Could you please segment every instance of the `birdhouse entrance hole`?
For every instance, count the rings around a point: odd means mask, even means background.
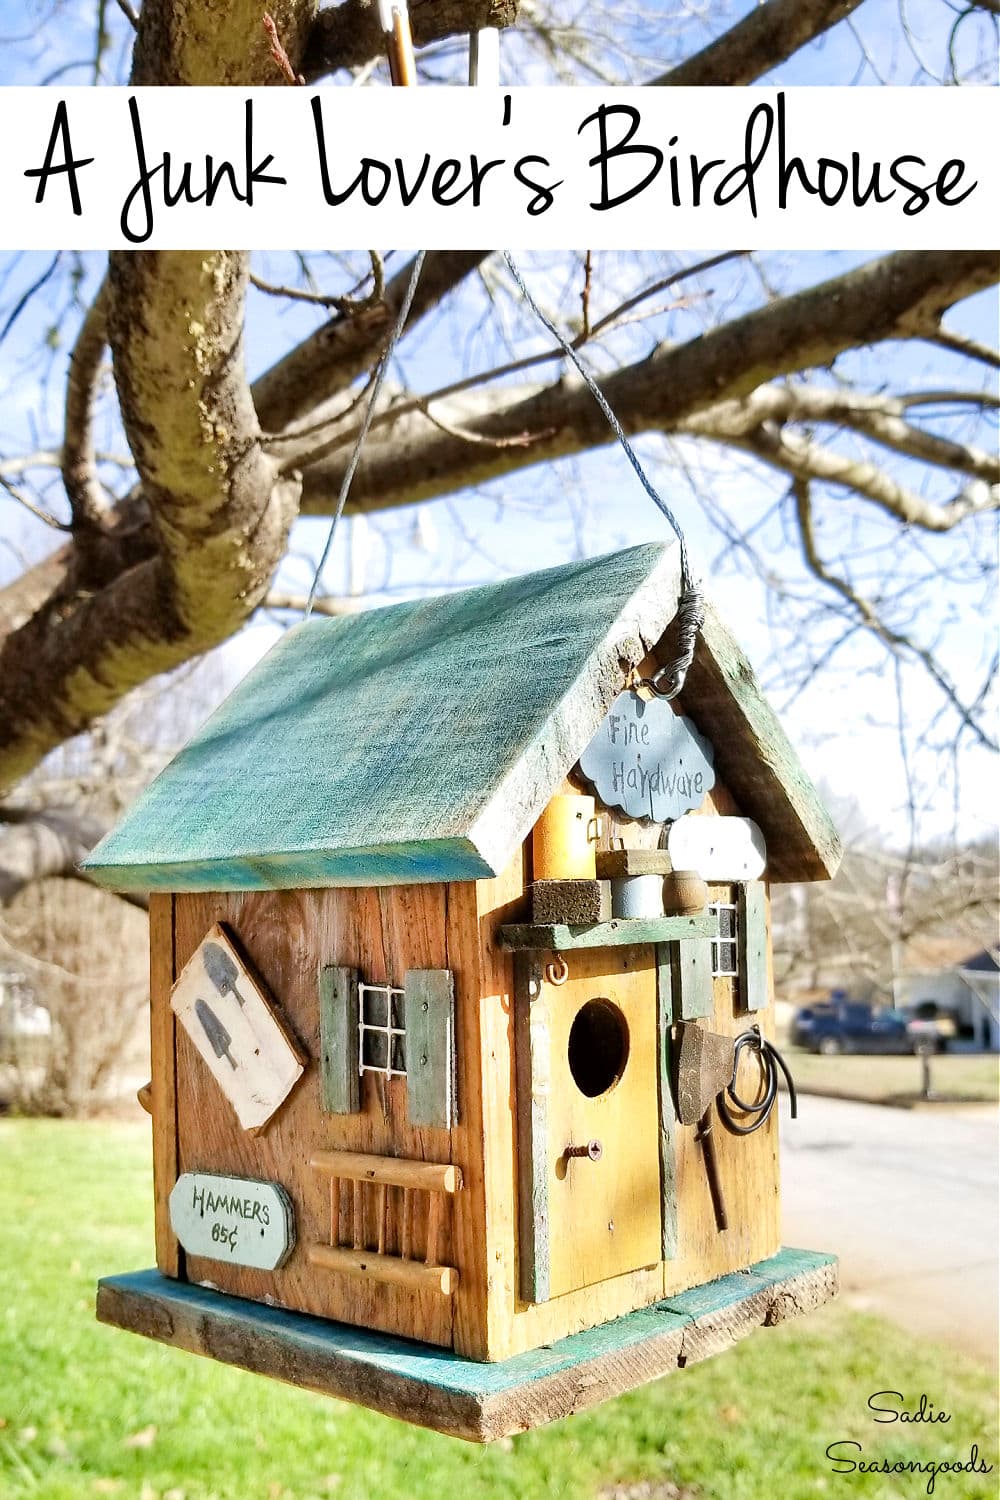
[[[623,1075],[629,1057],[629,1028],[623,1012],[607,998],[590,999],[578,1011],[572,1023],[568,1041],[568,1061],[571,1074],[578,1088],[588,1098],[599,1097],[613,1087]]]

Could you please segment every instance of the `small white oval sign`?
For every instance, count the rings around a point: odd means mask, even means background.
[[[766,848],[763,833],[751,819],[732,816],[684,816],[672,824],[668,836],[668,850],[674,870],[694,870],[706,881],[737,881],[757,879],[763,874],[766,862]]]
[[[265,1270],[274,1270],[284,1262],[294,1245],[294,1211],[285,1189],[274,1183],[201,1173],[184,1173],[178,1179],[169,1197],[170,1223],[181,1244],[189,1254]]]

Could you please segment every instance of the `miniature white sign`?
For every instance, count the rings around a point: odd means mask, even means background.
[[[580,759],[581,771],[595,787],[603,804],[621,808],[630,818],[666,822],[700,806],[715,780],[712,747],[689,720],[675,713],[668,701],[658,698],[648,701],[628,690],[616,699],[600,728]]]
[[[732,816],[716,817],[698,817],[686,816],[673,823],[668,835],[668,850],[674,869],[696,871],[705,881],[741,881],[758,879],[763,875],[766,863],[766,848],[763,833],[751,819]]]
[[[260,1129],[272,1117],[303,1073],[303,1063],[291,1041],[279,1023],[264,992],[241,959],[221,925],[212,928],[182,972],[171,994],[172,1009],[234,1108],[244,1130]]]
[[[170,1223],[179,1241],[189,1254],[265,1270],[276,1270],[287,1258],[295,1241],[293,1208],[285,1189],[274,1183],[201,1173],[184,1173],[177,1179],[169,1198]]]

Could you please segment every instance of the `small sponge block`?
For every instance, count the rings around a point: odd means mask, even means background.
[[[668,850],[630,849],[616,849],[597,853],[596,859],[597,874],[601,878],[616,878],[653,875],[666,875],[672,872],[671,858]]]
[[[609,882],[601,880],[570,879],[535,881],[531,887],[532,921],[536,924],[586,925],[606,922],[611,919],[611,899]]]

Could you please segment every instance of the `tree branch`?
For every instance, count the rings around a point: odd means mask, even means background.
[[[107,309],[107,283],[105,279],[84,318],[69,362],[64,413],[64,436],[61,470],[74,528],[101,528],[109,508],[97,477],[94,435],[94,419],[100,374],[106,343]]]
[[[320,11],[311,30],[301,69],[308,83],[323,75],[340,69],[361,67],[385,53],[385,37],[380,25],[377,6],[366,0],[346,0],[334,7]],[[449,37],[489,28],[502,29],[513,25],[518,16],[519,0],[411,0],[409,8],[414,45],[422,48]]]
[[[410,279],[411,267],[408,263],[387,284],[381,302],[365,311],[331,319],[277,362],[254,382],[253,397],[262,427],[271,432],[281,432],[297,420],[314,414],[323,404],[348,388],[356,377],[374,363],[398,315]],[[490,250],[428,252],[424,263],[408,323],[408,330],[439,305],[441,301],[489,256]]]
[[[739,22],[699,52],[651,81],[654,86],[743,85],[751,83],[851,14],[862,0],[767,0],[754,8]]]
[[[825,283],[772,302],[684,344],[657,349],[650,357],[615,372],[601,382],[627,433],[677,430],[692,414],[726,400],[741,400],[763,383],[794,371],[831,364],[843,351],[910,335],[914,310],[949,306],[998,279],[1000,264],[994,252],[900,252],[869,263]],[[540,433],[531,447],[498,449],[432,429],[417,411],[397,420],[392,408],[378,416],[353,485],[349,509],[367,511],[427,500],[541,462],[573,454],[613,441],[605,420],[584,385],[567,379],[528,394],[504,387],[441,410],[440,415],[470,433],[493,440]],[[338,490],[353,431],[338,434],[339,446],[316,464],[303,457],[303,510],[324,514]]]
[[[932,654],[905,634],[890,628],[878,614],[871,602],[865,599],[845,580],[832,573],[820,556],[813,529],[810,490],[808,480],[795,479],[792,488],[803,554],[806,564],[815,577],[846,601],[857,614],[863,625],[880,639],[896,654],[906,652],[918,659],[936,683],[962,722],[984,748],[997,751],[997,744],[973,717],[968,707],[960,699],[954,686],[939,666]]]

